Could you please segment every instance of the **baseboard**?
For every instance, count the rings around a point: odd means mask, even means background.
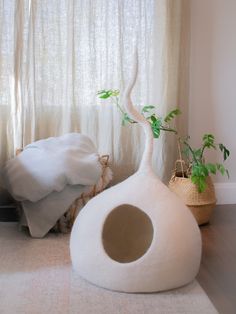
[[[18,221],[19,219],[17,211],[16,206],[15,204],[11,204],[9,205],[0,205],[0,220],[1,222]]]
[[[214,183],[216,193],[217,203],[218,204],[220,205],[225,204],[236,204],[236,183]]]

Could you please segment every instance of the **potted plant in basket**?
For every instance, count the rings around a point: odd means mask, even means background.
[[[193,148],[190,144],[190,137],[183,139],[179,138],[179,146],[180,160],[176,160],[176,166],[172,177],[169,183],[169,188],[179,196],[182,198],[185,203],[191,210],[199,225],[209,222],[212,211],[216,203],[215,190],[210,175],[215,174],[218,172],[229,177],[229,173],[222,163],[210,163],[206,162],[205,153],[206,149],[212,149],[216,150],[218,149],[223,153],[223,162],[229,157],[230,153],[229,150],[221,143],[216,145],[214,136],[211,134],[203,134],[201,147],[197,148]],[[185,159],[182,158],[180,146],[182,146]]]

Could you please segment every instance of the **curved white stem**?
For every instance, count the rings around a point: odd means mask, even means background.
[[[151,127],[149,123],[142,114],[141,114],[137,111],[133,105],[131,98],[131,93],[134,86],[137,78],[138,68],[138,59],[137,54],[136,52],[135,59],[135,66],[134,66],[130,82],[125,90],[123,99],[123,103],[128,114],[130,118],[131,118],[137,122],[140,123],[144,131],[146,139],[145,140],[145,147],[142,158],[139,168],[139,171],[146,171],[144,172],[150,171],[148,172],[153,171],[152,169],[152,165],[153,143],[153,135]]]

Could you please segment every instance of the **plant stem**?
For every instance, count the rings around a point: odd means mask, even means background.
[[[178,134],[178,132],[174,129],[166,127],[162,127],[164,126],[160,127],[160,130],[172,132],[176,134]]]
[[[205,145],[204,144],[201,151],[200,160],[202,161],[204,151],[207,146]]]
[[[193,159],[196,164],[200,164],[199,163],[196,157],[195,156],[194,152],[190,145],[189,145],[187,141],[184,140],[183,143],[188,147],[190,152],[191,152],[192,156]]]
[[[111,97],[111,98],[113,102],[118,108],[121,112],[123,114],[125,114],[124,110],[122,108],[119,104],[119,101],[117,96],[113,97]]]
[[[126,114],[126,113],[121,106],[120,106],[118,97],[116,95],[115,97],[111,97],[112,100],[114,104],[115,104],[122,114],[124,117]],[[129,117],[129,122],[132,123],[137,123],[137,122],[130,118]]]

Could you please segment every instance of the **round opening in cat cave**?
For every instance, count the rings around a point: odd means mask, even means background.
[[[134,206],[127,204],[123,204],[113,209],[107,217],[104,224],[103,229],[102,235],[103,245],[106,252],[110,258],[118,262],[123,263],[127,263],[132,262],[138,259],[144,255],[147,251],[152,243],[153,237],[153,226],[151,220],[148,215],[138,208]]]

